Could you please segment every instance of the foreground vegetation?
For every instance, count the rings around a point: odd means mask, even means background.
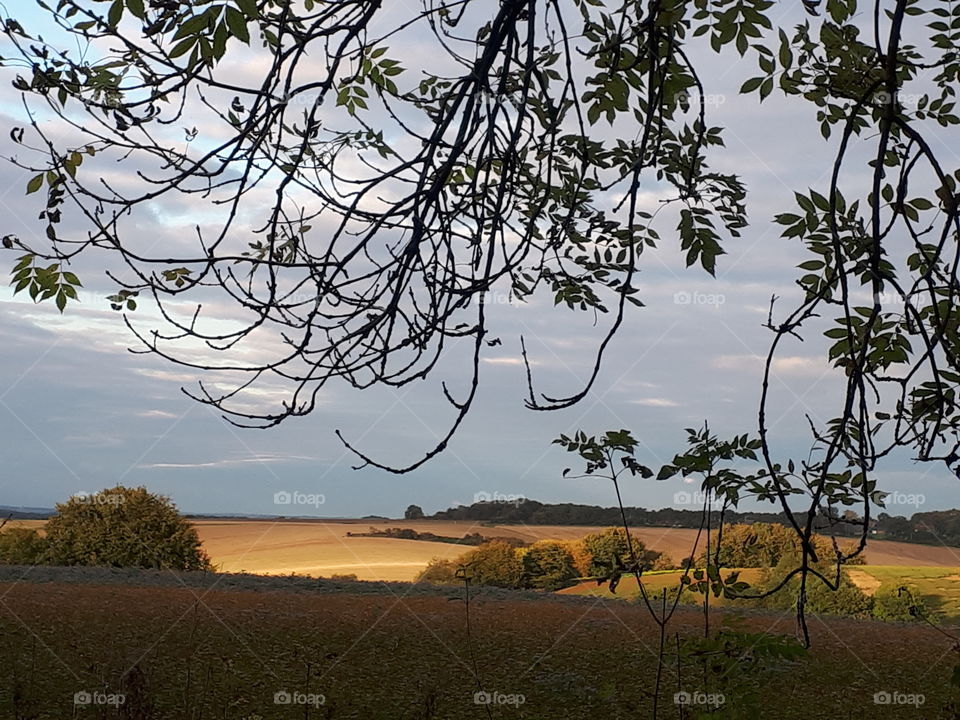
[[[373,720],[446,720],[494,718],[638,718],[651,717],[658,633],[644,611],[632,605],[594,600],[530,600],[523,594],[482,595],[470,604],[471,632],[467,633],[464,603],[415,593],[411,587],[358,583],[381,594],[291,592],[219,589],[215,574],[196,580],[157,576],[167,586],[137,587],[137,580],[125,577],[125,586],[83,583],[84,568],[76,568],[74,582],[0,582],[0,634],[0,717],[52,720],[68,717],[127,718],[225,718],[251,720],[294,718],[363,718]],[[660,691],[663,718],[695,718],[698,710],[717,709],[716,717],[808,719],[955,718],[956,691],[948,682],[953,663],[950,643],[932,629],[816,617],[811,629],[815,643],[807,653],[781,636],[793,633],[792,613],[717,613],[717,644],[703,641],[699,610],[680,608],[666,661],[669,684]],[[677,692],[724,702],[712,708],[674,704]],[[124,705],[76,706],[75,699],[106,699],[124,695]],[[919,705],[883,704],[884,694],[923,701]],[[703,657],[713,658],[722,670],[704,672]],[[684,665],[679,684],[675,674],[678,652]],[[492,704],[475,704],[481,689],[491,700]]]

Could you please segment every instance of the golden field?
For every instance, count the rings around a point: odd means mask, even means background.
[[[355,575],[362,580],[411,581],[433,557],[452,559],[467,551],[467,547],[455,544],[382,538],[348,537],[346,533],[365,533],[370,528],[400,527],[452,537],[478,532],[487,537],[512,536],[530,542],[542,539],[576,539],[599,528],[584,526],[536,526],[510,525],[488,526],[478,522],[429,520],[366,520],[362,519],[310,521],[280,520],[235,520],[201,519],[194,521],[205,549],[221,571],[277,575],[293,573],[312,576]],[[960,549],[886,541],[871,541],[865,554],[869,565],[921,567],[960,567]],[[689,554],[697,533],[695,529],[646,527],[632,530],[648,548],[665,553],[676,561]],[[42,527],[43,521],[14,521],[11,526]]]

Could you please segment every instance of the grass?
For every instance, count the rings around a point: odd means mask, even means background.
[[[880,587],[894,589],[901,585],[916,589],[917,593],[923,598],[928,607],[941,617],[951,620],[960,620],[960,567],[915,567],[893,566],[868,566],[858,567],[881,582]]]
[[[522,699],[524,703],[487,708],[473,703],[478,684],[465,629],[463,604],[443,598],[387,592],[381,596],[136,586],[22,582],[0,584],[0,717],[48,720],[71,717],[271,720],[287,718],[355,718],[393,720],[521,718],[650,718],[657,630],[645,612],[635,605],[580,598],[561,600],[497,599],[476,601],[472,611],[473,650],[483,689]],[[956,698],[947,681],[954,662],[947,640],[927,628],[812,618],[814,648],[806,659],[752,679],[748,688],[717,685],[707,690],[725,693],[725,717],[759,717],[739,707],[750,692],[780,720],[831,718],[953,718],[944,705]],[[737,622],[750,631],[792,634],[790,614],[744,613]],[[109,707],[76,709],[76,692],[126,693],[125,715]],[[923,693],[922,708],[874,705],[875,692]],[[674,628],[683,636],[699,633],[699,610],[680,608]],[[275,705],[277,692],[324,699],[314,706]],[[664,694],[665,718],[679,717],[673,702],[675,676]],[[688,676],[683,687],[700,692],[696,676]]]
[[[598,586],[595,581],[586,581],[572,587],[558,591],[559,594],[611,598],[634,601],[638,599],[640,594],[636,578],[631,576],[624,576],[621,581],[615,594],[611,594],[607,585]],[[675,570],[649,572],[642,574],[644,585],[649,597],[659,598],[665,588],[669,596],[679,587],[682,571]],[[740,579],[754,586],[760,582],[761,570],[756,568],[739,569]],[[702,602],[702,596],[689,595],[691,604]],[[722,599],[714,599],[711,595],[711,602],[723,604]],[[724,577],[734,569],[725,569],[723,573]]]

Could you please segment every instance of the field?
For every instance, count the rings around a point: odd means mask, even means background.
[[[531,542],[541,539],[576,539],[599,528],[582,526],[535,526],[513,525],[488,526],[481,523],[427,520],[395,520],[283,521],[205,519],[194,521],[206,550],[216,565],[224,572],[248,572],[262,574],[297,574],[328,577],[337,574],[354,574],[362,580],[412,581],[432,557],[452,559],[469,549],[455,544],[380,538],[347,537],[347,533],[365,532],[370,528],[402,527],[452,537],[478,532],[486,536],[512,536]],[[869,565],[938,568],[960,566],[960,549],[885,541],[871,541],[865,553]],[[676,561],[690,554],[697,530],[682,528],[637,528],[633,532],[650,548],[667,554]],[[15,521],[12,526],[42,527],[43,521]],[[958,583],[954,577],[943,584],[952,588]]]
[[[341,585],[335,594],[305,580],[249,578],[230,591],[226,579],[154,573],[147,587],[129,573],[111,583],[102,571],[53,568],[14,583],[9,572],[0,579],[0,717],[60,720],[67,717],[280,720],[287,718],[362,718],[366,720],[444,720],[505,718],[630,719],[651,717],[658,632],[641,607],[589,598],[533,599],[522,593],[482,594],[471,603],[471,641],[467,635],[464,603],[386,585],[357,583],[358,594]],[[828,719],[956,718],[945,705],[957,699],[947,680],[956,660],[947,640],[929,628],[812,618],[813,650],[798,660],[722,676],[704,688],[699,673],[667,674],[661,704],[663,718],[679,717],[674,692],[705,693],[718,699],[727,718]],[[792,635],[790,614],[744,613],[737,622],[741,630]],[[671,628],[685,638],[699,632],[700,612],[681,607]],[[120,692],[127,698],[123,708],[74,706],[75,697],[105,701]],[[917,705],[875,704],[874,697],[885,693],[913,698]],[[481,688],[501,704],[475,704]]]
[[[668,590],[668,595],[679,587],[682,571],[661,571],[643,574],[644,587],[649,598],[660,598],[664,589]],[[606,598],[615,597],[606,585],[599,585],[594,581],[581,583],[575,586],[558,591],[558,594],[567,595]],[[636,579],[631,576],[624,576],[617,588],[615,596],[623,599],[636,601],[640,596]],[[755,568],[739,569],[740,574],[739,579],[754,586],[759,582],[762,570]],[[724,570],[724,575],[734,570]]]
[[[896,587],[900,585],[905,585],[915,590],[924,600],[928,607],[944,617],[960,619],[960,567],[914,567],[892,566],[863,566],[862,571],[870,575],[882,586]]]

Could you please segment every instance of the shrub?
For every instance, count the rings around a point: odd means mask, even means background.
[[[46,559],[47,544],[46,539],[35,530],[23,528],[12,528],[0,533],[0,563],[16,565],[33,565],[42,564]]]
[[[674,562],[670,556],[663,553],[658,553],[657,556],[652,563],[649,569],[657,571],[664,570],[673,570],[678,569],[679,566]]]
[[[773,567],[786,559],[798,559],[800,554],[800,546],[796,533],[793,529],[777,523],[754,523],[750,524],[734,524],[724,527],[720,544],[719,563],[721,567],[748,568]],[[813,535],[813,545],[821,559],[827,562],[832,561],[835,556],[831,540],[821,535]],[[861,555],[844,562],[848,565],[862,565],[865,561]],[[852,551],[853,545],[841,544],[840,549],[844,552]],[[705,564],[703,556],[700,557],[701,565]]]
[[[620,528],[610,527],[595,533],[588,534],[582,538],[583,547],[590,558],[587,574],[589,576],[607,576],[617,564],[624,565],[629,564],[631,560],[625,532]]]
[[[873,600],[853,583],[845,571],[841,571],[839,584],[836,590],[832,590],[813,575],[808,576],[806,585],[807,601],[806,608],[808,612],[863,618],[870,618]],[[764,607],[786,610],[795,606],[800,586],[799,576],[795,576],[777,592],[759,602]],[[761,585],[761,590],[769,590],[779,583],[796,565],[793,558],[784,558],[777,566],[766,571]],[[835,566],[824,563],[815,568],[824,576],[832,579],[835,575]]]
[[[522,586],[524,577],[524,567],[515,548],[505,542],[497,540],[485,543],[467,552],[460,560],[458,564],[465,566],[467,574],[475,584],[486,585],[507,588],[517,588]]]
[[[577,577],[587,577],[590,573],[590,565],[592,561],[592,555],[584,546],[581,540],[568,540],[562,542],[567,548],[571,556],[571,563],[577,573]]]
[[[435,558],[429,561],[429,562],[424,570],[420,572],[416,579],[416,582],[441,585],[452,584],[459,582],[456,577],[457,564],[452,561],[439,558]]]
[[[573,557],[566,544],[559,541],[549,540],[543,540],[535,543],[522,553],[522,561],[524,573],[523,585],[531,587],[548,590],[555,590],[569,585],[578,576]]]
[[[203,550],[195,528],[182,518],[170,499],[148,492],[144,487],[132,488],[118,486],[84,498],[75,497],[66,503],[57,505],[57,514],[48,521],[46,528],[50,562],[59,565],[95,565],[185,570],[211,569],[209,559]]]
[[[916,589],[903,586],[894,586],[887,583],[879,587],[873,597],[872,615],[875,619],[885,621],[917,621],[927,616],[928,612]]]
[[[622,567],[629,567],[632,563],[632,559],[626,533],[623,528],[615,527],[609,527],[598,532],[586,535],[582,540],[583,547],[591,558],[586,575],[598,577],[608,576],[618,563]],[[631,536],[632,545],[642,569],[651,569],[662,553],[648,550],[643,543],[636,536]]]

